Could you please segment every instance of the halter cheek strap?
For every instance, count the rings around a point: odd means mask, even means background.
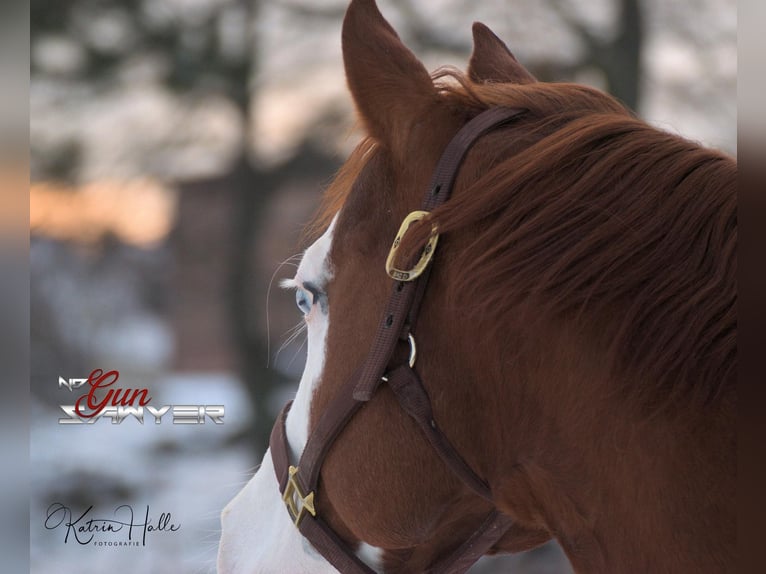
[[[474,472],[439,428],[434,418],[430,399],[414,368],[415,350],[413,332],[430,274],[430,261],[439,236],[434,232],[416,266],[406,271],[393,267],[394,254],[409,225],[449,199],[461,164],[467,152],[479,138],[523,113],[521,109],[491,108],[478,115],[462,127],[448,144],[436,168],[424,200],[422,212],[411,213],[402,225],[386,265],[387,271],[395,281],[386,309],[378,326],[372,346],[364,362],[336,394],[320,417],[308,440],[297,466],[291,466],[285,425],[291,402],[286,405],[274,425],[270,440],[270,450],[280,490],[291,518],[301,532],[323,556],[330,563],[343,574],[375,574],[318,514],[314,504],[321,466],[333,443],[349,421],[366,402],[372,399],[378,386],[384,382],[389,385],[402,408],[410,415],[446,466],[479,496],[492,503],[492,494],[486,482]],[[466,571],[502,537],[512,524],[511,518],[495,509],[488,514],[475,532],[449,555],[440,559],[427,570],[427,574],[460,574]],[[391,364],[398,341],[409,341],[412,350],[409,363],[399,365]]]

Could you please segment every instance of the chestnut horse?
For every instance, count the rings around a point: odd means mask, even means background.
[[[418,208],[440,154],[463,125],[489,107],[524,109],[520,116],[480,138],[467,155],[457,177],[452,198],[429,214],[429,224],[415,224],[404,242],[413,255],[425,243],[434,224],[440,235],[417,324],[417,372],[432,402],[435,420],[470,468],[490,486],[491,501],[479,497],[445,466],[385,383],[348,422],[327,454],[314,502],[316,512],[373,571],[391,573],[422,572],[463,543],[493,508],[514,521],[489,552],[519,552],[556,538],[577,573],[715,573],[735,571],[736,367],[736,162],[732,158],[646,125],[608,95],[582,85],[538,83],[486,26],[474,24],[474,49],[466,75],[453,70],[431,77],[380,14],[373,0],[352,0],[344,21],[342,43],[348,86],[367,134],[329,188],[316,225],[325,231],[307,250],[292,281],[308,330],[308,361],[285,426],[291,464],[296,464],[320,416],[367,355],[393,284],[383,268],[391,242],[405,215]],[[221,574],[322,573],[335,571],[293,524],[280,495],[270,449],[254,477],[223,512],[218,568]]]

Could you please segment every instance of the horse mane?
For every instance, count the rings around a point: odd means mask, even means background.
[[[447,98],[458,105],[484,108],[495,105],[528,109],[528,117],[506,130],[503,139],[512,147],[514,138],[527,134],[535,143],[505,154],[455,197],[431,214],[443,235],[469,229],[469,242],[451,254],[462,275],[449,289],[461,305],[469,302],[474,317],[516,317],[520,326],[535,320],[566,318],[576,328],[588,319],[608,348],[619,377],[631,381],[628,391],[654,412],[691,401],[704,406],[736,378],[736,248],[737,242],[736,161],[724,154],[654,128],[633,116],[616,100],[596,90],[574,84],[475,84],[457,72],[447,71],[440,74],[458,81],[442,88]],[[494,335],[507,338],[508,322],[485,321],[499,330]],[[416,242],[424,240],[425,228],[411,238]],[[497,153],[485,148],[485,157]]]
[[[462,272],[457,281],[446,287],[457,309],[496,329],[495,336],[507,338],[508,322],[488,319],[514,316],[521,326],[532,320],[567,321],[570,326],[585,325],[605,342],[617,376],[632,382],[626,390],[654,412],[674,404],[708,404],[734,383],[736,372],[736,248],[737,242],[736,161],[729,156],[652,127],[632,115],[617,100],[597,90],[576,84],[475,83],[458,71],[443,68],[434,77],[446,104],[471,116],[493,105],[528,109],[526,114],[466,160],[488,164],[465,188],[431,214],[445,240],[459,231],[466,241],[450,251],[450,257]],[[376,145],[369,138],[359,146],[332,185],[316,223],[324,226],[339,208]],[[430,226],[421,225],[408,234],[413,245],[423,245]]]
[[[319,237],[330,224],[334,216],[339,212],[352,188],[368,161],[374,154],[378,143],[371,137],[365,137],[356,147],[335,175],[329,185],[323,192],[319,208],[306,226],[302,235],[302,243],[309,245]]]

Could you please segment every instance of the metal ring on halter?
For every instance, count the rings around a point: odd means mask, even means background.
[[[414,367],[417,357],[417,348],[415,338],[410,332],[408,335],[408,342],[410,346],[410,351],[408,360],[408,364],[410,368]],[[381,379],[386,382],[390,379],[384,374]]]
[[[415,340],[413,335],[410,333],[408,336],[408,340],[410,347],[410,353],[408,362],[410,368],[413,368],[417,358],[417,349]]]

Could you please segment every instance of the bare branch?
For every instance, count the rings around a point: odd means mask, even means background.
[[[603,41],[598,38],[589,30],[587,26],[577,19],[566,5],[563,0],[548,0],[551,7],[567,26],[571,30],[580,38],[584,45],[586,50],[586,60],[596,57],[603,47]]]
[[[415,49],[436,50],[459,54],[471,53],[471,44],[456,38],[452,35],[440,32],[424,18],[416,8],[411,0],[394,0],[393,3],[403,15],[408,37],[413,41]]]
[[[345,4],[340,4],[335,6],[319,5],[312,3],[305,3],[298,0],[283,0],[279,2],[279,6],[296,16],[306,18],[318,18],[335,21],[341,21],[345,14],[347,8]]]

